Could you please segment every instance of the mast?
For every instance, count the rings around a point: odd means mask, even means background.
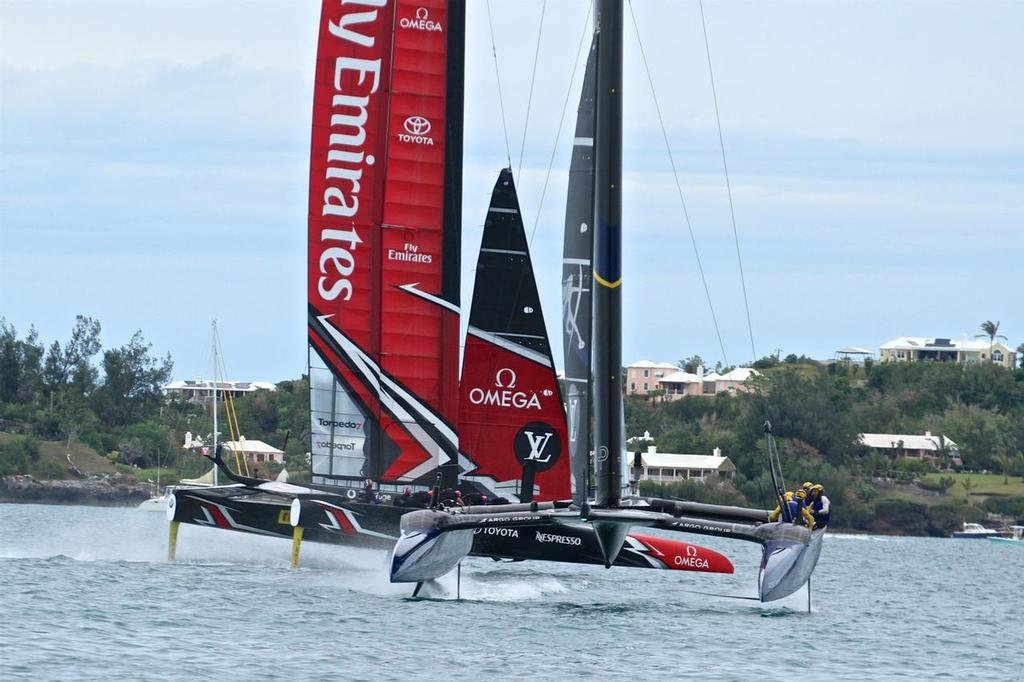
[[[212,339],[213,361],[214,366],[212,384],[213,385],[212,418],[213,426],[212,441],[212,453],[215,457],[217,453],[217,431],[218,427],[217,414],[217,324],[215,319],[212,323]],[[213,483],[216,487],[218,483],[218,467],[214,465],[213,472]]]
[[[457,309],[461,304],[461,272],[463,133],[465,75],[465,40],[466,0],[449,0],[447,11],[446,115],[444,185],[441,297]],[[461,341],[460,316],[456,314],[448,317],[442,329],[442,346],[451,350],[442,356],[442,375],[455,378],[448,395],[456,401],[448,407],[453,414],[458,415],[459,346]],[[460,468],[457,456],[440,466],[443,488],[457,486]]]
[[[592,313],[594,429],[593,435],[597,507],[618,507],[622,499],[623,489],[627,484],[622,396],[621,355],[621,233],[623,0],[595,0],[595,30],[598,40],[597,63],[595,158],[593,284]]]

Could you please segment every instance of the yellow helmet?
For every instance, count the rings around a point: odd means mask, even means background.
[[[824,490],[823,486],[821,484],[817,484],[812,487],[812,490],[819,491],[819,492]]]
[[[788,502],[789,501],[793,499],[793,493],[791,492],[786,492],[785,494],[785,498]]]
[[[802,489],[807,490],[811,489],[814,485],[809,481],[803,483],[802,488]]]
[[[806,493],[804,489],[800,489],[796,491],[796,497],[797,497],[802,499],[806,497]]]

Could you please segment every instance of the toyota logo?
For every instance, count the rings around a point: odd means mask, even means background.
[[[404,120],[404,128],[409,134],[421,136],[429,133],[431,129],[431,124],[429,120],[421,116],[410,116]]]

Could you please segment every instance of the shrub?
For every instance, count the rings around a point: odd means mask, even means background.
[[[935,492],[947,492],[955,483],[955,479],[950,476],[943,476],[936,480],[924,478],[918,481],[917,485],[923,489]]]
[[[710,481],[706,483],[701,483],[694,481],[682,480],[677,482],[667,483],[660,483],[652,481],[642,481],[640,485],[641,494],[646,496],[678,499],[715,504],[740,505],[749,504],[744,497],[730,481]]]
[[[894,498],[884,498],[875,505],[875,518],[872,524],[872,529],[886,531],[898,531],[910,534],[919,535],[925,535],[928,527],[927,514],[927,508],[925,504]]]
[[[1017,518],[1024,518],[1024,497],[1020,496],[1010,497],[997,497],[993,496],[987,498],[984,502],[982,506],[987,511]]]
[[[39,441],[32,436],[13,436],[8,440],[0,443],[0,475],[26,474],[31,465],[39,459]]]
[[[66,468],[56,461],[50,460],[46,460],[39,463],[36,468],[36,472],[39,478],[46,480],[55,479],[62,479],[67,478],[67,472]]]
[[[969,504],[964,500],[954,499],[941,502],[931,507],[928,511],[929,520],[928,529],[929,533],[933,535],[947,537],[955,530],[959,530],[964,522],[976,522],[982,520],[985,515],[981,509]]]
[[[878,496],[878,491],[871,485],[865,481],[861,481],[856,486],[855,494],[858,499],[869,502]]]

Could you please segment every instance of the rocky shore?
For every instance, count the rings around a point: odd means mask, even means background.
[[[30,475],[13,475],[0,477],[0,502],[83,505],[100,506],[130,506],[138,504],[151,496],[150,486],[135,481],[110,477],[101,477],[73,480],[39,480]]]

